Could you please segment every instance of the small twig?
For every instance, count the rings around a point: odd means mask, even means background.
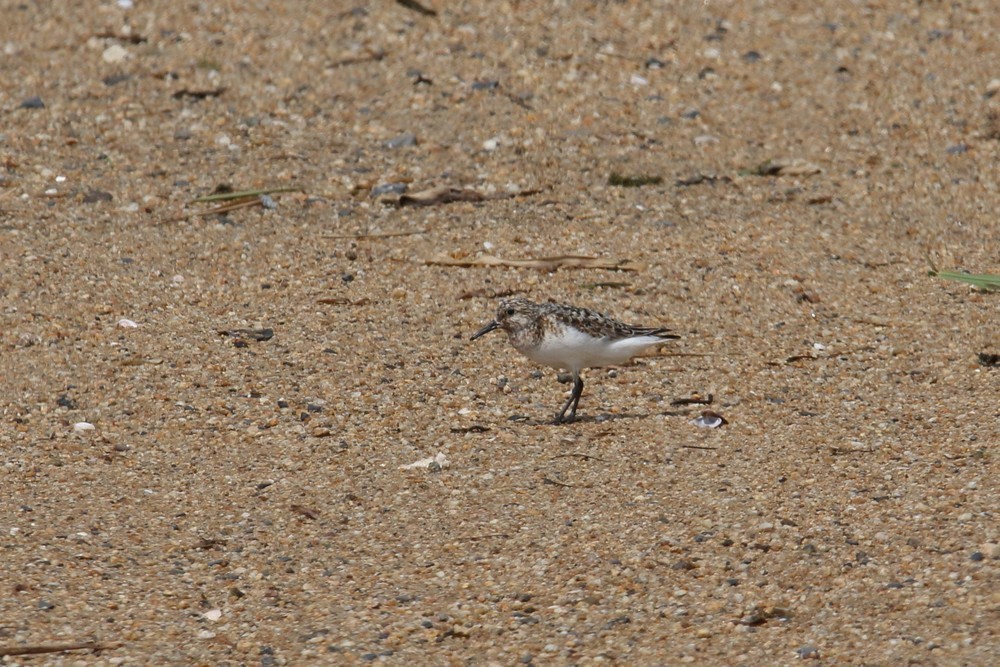
[[[300,192],[302,188],[294,187],[277,187],[252,190],[239,191],[219,193],[200,197],[194,199],[189,203],[205,203],[219,201],[226,201],[251,197],[257,197],[262,195],[285,192]]]
[[[705,397],[699,396],[695,396],[687,398],[681,398],[672,400],[670,404],[672,406],[701,405],[712,405],[714,398],[713,394],[709,394]]]
[[[501,533],[490,533],[479,535],[460,537],[456,538],[456,541],[476,541],[485,539],[500,538],[506,539],[510,536],[506,533]]]
[[[621,54],[598,51],[596,54],[597,57],[601,57],[616,58],[629,61],[637,61],[641,59],[634,57]]]
[[[847,455],[857,453],[873,453],[875,449],[869,448],[848,448],[836,446],[832,446],[830,449],[830,453],[835,456],[838,455]]]
[[[349,234],[341,235],[328,235],[323,237],[330,239],[354,239],[377,238],[388,238],[424,234],[430,230],[422,229],[419,230],[386,232],[376,233]]]
[[[649,357],[725,357],[734,356],[733,354],[727,353],[701,353],[679,352],[661,352],[655,354],[643,355]],[[662,348],[657,348],[658,350],[662,350]],[[664,341],[665,344],[668,341]]]
[[[245,198],[227,203],[208,210],[198,212],[197,215],[203,216],[207,216],[226,213],[244,208],[255,207],[261,205],[259,199],[255,198]]]
[[[290,509],[294,512],[301,515],[310,520],[315,520],[319,518],[319,512],[320,511],[296,504],[290,505]]]
[[[571,484],[559,481],[547,476],[543,476],[543,482],[546,483],[568,488],[586,488],[578,485]]]
[[[415,0],[395,0],[402,6],[427,16],[436,16],[437,14],[436,10],[425,7]]]
[[[385,58],[387,52],[380,50],[376,51],[370,51],[366,56],[360,56],[350,57],[331,63],[330,68],[338,68],[344,66],[357,64],[365,62],[380,61]]]
[[[32,655],[54,653],[79,650],[91,650],[96,651],[113,649],[122,646],[122,643],[107,644],[96,642],[79,642],[75,643],[40,645],[33,645],[18,647],[0,647],[0,657],[7,656]]]
[[[553,459],[569,457],[576,457],[581,458],[587,460],[595,460],[603,462],[608,462],[607,460],[600,457],[588,454],[575,452],[560,454],[552,457]]]
[[[719,449],[716,447],[712,447],[693,445],[680,445],[681,448],[701,450],[706,450],[713,451]]]

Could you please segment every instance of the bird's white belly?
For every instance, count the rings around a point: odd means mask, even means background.
[[[616,340],[605,338],[596,338],[571,327],[564,327],[560,332],[551,332],[535,347],[518,348],[527,357],[538,363],[559,369],[575,371],[585,368],[624,364],[643,349],[665,341],[655,336],[640,336]]]

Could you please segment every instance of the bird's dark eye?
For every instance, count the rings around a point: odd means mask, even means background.
[[[515,309],[513,308],[510,308],[506,309],[506,315],[509,316],[513,316],[515,313]]]

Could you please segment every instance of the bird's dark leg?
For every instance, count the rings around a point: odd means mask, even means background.
[[[574,375],[574,386],[571,395],[557,416],[554,423],[557,424],[575,421],[577,408],[584,387],[584,383],[578,371]],[[566,414],[569,410],[568,418]]]

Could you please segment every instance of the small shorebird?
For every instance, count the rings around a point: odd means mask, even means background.
[[[572,374],[574,385],[571,395],[555,418],[555,424],[574,420],[584,384],[580,374],[581,369],[624,364],[644,349],[681,337],[664,328],[632,326],[624,324],[608,316],[588,309],[553,303],[535,303],[522,298],[501,301],[494,320],[475,333],[470,340],[474,340],[496,329],[506,332],[511,343],[517,350],[535,362],[558,369],[565,369]]]

